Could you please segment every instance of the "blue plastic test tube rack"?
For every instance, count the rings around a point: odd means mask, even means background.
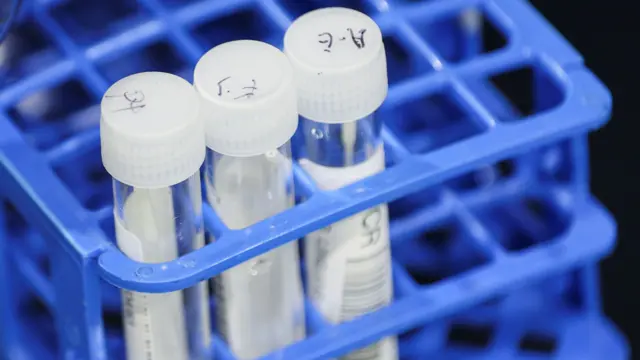
[[[401,334],[402,358],[524,359],[537,356],[543,359],[597,358],[623,359],[629,356],[623,339],[600,312],[596,262],[613,249],[615,234],[614,219],[589,195],[586,133],[607,121],[612,103],[608,91],[584,65],[582,57],[524,0],[306,0],[138,0],[34,0],[26,2],[23,18],[1,49],[7,56],[0,61],[0,199],[5,203],[0,230],[0,353],[9,358],[117,359],[123,357],[119,294],[114,285],[140,291],[160,292],[180,289],[210,277],[234,265],[380,202],[391,203],[396,302],[387,308],[339,326],[330,327],[308,306],[309,339],[268,356],[274,359],[320,359],[340,355],[391,334]],[[283,33],[294,17],[318,6],[348,6],[372,15],[384,32],[392,88],[380,114],[385,118],[384,134],[389,170],[336,192],[319,192],[301,169],[296,169],[297,193],[308,200],[287,212],[240,231],[225,230],[209,208],[205,208],[206,227],[221,241],[164,266],[133,263],[113,246],[110,181],[100,164],[97,102],[110,83],[133,72],[153,70],[173,72],[190,79],[192,66],[206,49],[225,41],[249,37],[281,46]],[[218,337],[213,345],[218,359],[233,359]]]

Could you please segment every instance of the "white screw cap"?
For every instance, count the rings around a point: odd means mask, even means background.
[[[301,116],[317,122],[330,123],[344,123],[358,120],[371,114],[378,109],[386,97],[388,89],[386,58],[381,31],[375,22],[367,15],[351,9],[334,7],[312,11],[296,19],[284,35],[284,51],[293,65],[297,85],[298,97],[298,109]]]
[[[171,74],[158,72],[143,72],[126,77],[113,84],[106,92],[101,103],[101,116],[100,127],[102,162],[107,171],[114,179],[131,186],[143,188],[160,188],[174,185],[185,180],[198,171],[205,158],[204,128],[199,115],[199,98],[191,84],[179,77]]]
[[[207,146],[218,153],[231,156],[254,156],[278,148],[290,140],[298,127],[298,120],[295,85],[291,66],[285,55],[278,49],[266,43],[249,40],[240,40],[222,44],[208,51],[197,63],[194,75],[194,84],[202,99],[201,108],[205,126]]]

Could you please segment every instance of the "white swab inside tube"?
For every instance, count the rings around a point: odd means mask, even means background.
[[[341,136],[344,150],[344,160],[345,166],[350,166],[354,164],[354,156],[355,146],[357,138],[357,124],[355,121],[342,124],[342,132]]]
[[[210,50],[199,61],[195,69],[194,84],[201,96],[207,141],[206,178],[207,200],[227,227],[233,229],[245,228],[285,210],[294,204],[293,179],[290,140],[296,130],[298,122],[295,89],[290,65],[282,52],[268,44],[249,40],[226,43]],[[215,279],[218,329],[239,359],[255,359],[303,338],[305,333],[304,308],[300,275],[297,242],[292,242],[238,265],[222,274]],[[274,226],[273,231],[280,230]]]
[[[113,179],[116,240],[120,249],[133,260],[149,263],[167,262],[205,245],[202,225],[199,168],[204,161],[205,151],[202,121],[198,117],[199,103],[197,95],[189,83],[178,77],[170,74],[151,72],[136,74],[122,79],[108,89],[101,104],[101,139],[103,164]],[[123,312],[127,359],[181,360],[203,359],[210,345],[210,325],[206,281],[191,288],[168,293],[150,294],[123,291]],[[139,273],[144,276],[146,269],[142,266]]]

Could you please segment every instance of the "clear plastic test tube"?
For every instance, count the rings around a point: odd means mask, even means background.
[[[202,203],[199,170],[205,158],[204,128],[199,116],[199,98],[191,84],[175,75],[157,72],[147,72],[129,76],[117,82],[106,91],[101,103],[101,119],[100,124],[102,160],[107,171],[113,178],[115,227],[117,244],[124,254],[139,262],[158,263],[173,260],[179,256],[204,246],[204,238],[201,211]],[[202,359],[209,347],[211,330],[208,306],[207,282],[202,282],[191,288],[176,292],[151,294],[122,290],[124,326],[127,360],[175,360]]]
[[[337,189],[384,170],[384,148],[380,137],[381,119],[374,114],[386,97],[388,86],[385,52],[380,29],[368,16],[354,10],[343,8],[326,8],[307,13],[296,20],[285,33],[284,50],[292,64],[298,92],[298,107],[304,141],[303,158],[299,162],[321,188],[327,190]],[[392,301],[393,293],[389,239],[388,207],[384,204],[369,209],[307,236],[304,243],[309,297],[324,316],[332,323],[339,323],[383,307]],[[345,359],[366,359],[389,360],[398,358],[396,339],[390,336],[375,344],[347,355]]]
[[[295,87],[291,67],[283,53],[270,45],[258,41],[243,40],[223,44],[212,49],[201,58],[195,68],[194,84],[201,96],[207,143],[206,174],[207,200],[226,226],[232,229],[244,228],[293,206],[294,196],[290,140],[298,126]],[[305,333],[303,296],[300,276],[297,242],[292,242],[228,270],[215,279],[218,329],[239,359],[254,359],[303,338]]]

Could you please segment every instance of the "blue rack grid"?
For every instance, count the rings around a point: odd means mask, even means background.
[[[310,337],[266,357],[276,359],[322,359],[343,354],[390,334],[401,334],[402,358],[542,359],[595,358],[604,353],[615,360],[628,357],[624,340],[600,313],[596,263],[614,246],[615,224],[607,212],[589,196],[586,133],[605,123],[612,103],[608,91],[584,65],[581,57],[525,0],[308,0],[222,0],[196,1],[170,0],[109,1],[85,0],[33,0],[23,20],[4,44],[8,57],[0,62],[0,195],[6,204],[0,234],[0,349],[9,358],[117,359],[123,356],[118,287],[141,291],[160,292],[181,289],[208,278],[241,262],[378,203],[390,202],[396,301],[387,308],[338,326],[327,326],[309,304],[307,313]],[[334,192],[319,192],[303,171],[296,167],[296,191],[307,200],[291,210],[243,230],[229,231],[206,206],[205,225],[219,240],[201,250],[165,264],[138,264],[123,256],[113,244],[111,188],[99,158],[98,101],[110,83],[133,72],[153,70],[173,72],[191,80],[191,69],[203,51],[225,41],[248,37],[281,46],[283,33],[294,17],[319,6],[348,6],[370,14],[382,28],[389,62],[390,94],[379,114],[385,118],[384,136],[389,170]],[[217,336],[213,347],[218,359],[234,359]],[[592,348],[576,341],[588,338],[599,340]]]

